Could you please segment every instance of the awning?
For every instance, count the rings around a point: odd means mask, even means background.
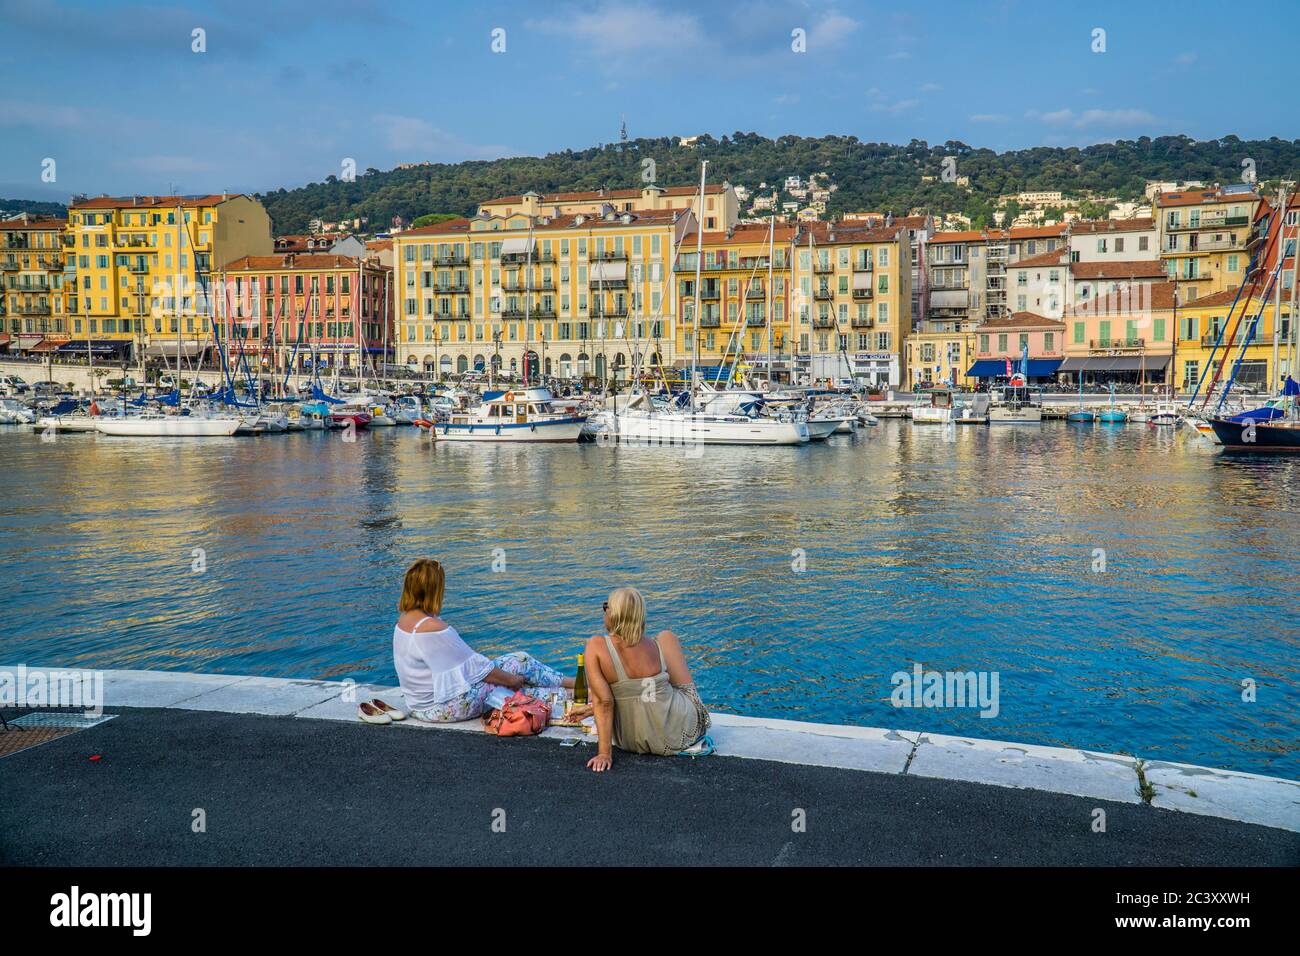
[[[178,351],[178,343],[174,341],[157,341],[148,345],[144,353],[146,357],[160,357],[175,358]],[[198,356],[205,348],[204,344],[194,340],[188,340],[180,342],[179,347],[180,354],[186,358],[192,358]]]
[[[856,291],[871,291],[873,287],[872,282],[873,274],[868,272],[855,272],[853,275],[853,289]]]
[[[0,333],[0,349],[4,349],[8,347],[10,343],[10,335],[2,333]]]
[[[31,347],[30,351],[35,352],[53,352],[58,351],[63,343],[60,341],[53,341],[46,339]]]
[[[503,240],[500,251],[501,255],[524,255],[532,251],[535,247],[536,239],[531,237],[526,237],[522,238],[511,238]]]
[[[44,340],[44,336],[39,334],[17,334],[14,339],[15,347],[21,350],[29,350]]]
[[[1007,377],[1007,361],[1003,359],[986,359],[976,361],[966,373],[966,377],[984,378]],[[1055,374],[1063,361],[1059,359],[1028,359],[1028,377],[1045,377]],[[1011,359],[1012,375],[1020,371],[1020,359]]]
[[[590,282],[594,284],[601,282],[626,281],[627,275],[627,262],[620,261],[618,262],[596,262],[591,265]]]
[[[124,340],[93,340],[89,342],[85,340],[73,340],[60,345],[58,351],[62,354],[78,353],[85,354],[88,350],[92,354],[110,354],[125,350],[130,347],[131,342]]]
[[[1070,357],[1063,362],[1059,370],[1063,372],[1075,372],[1136,371],[1147,370],[1158,371],[1163,370],[1168,366],[1171,356],[1162,354],[1141,356],[1104,356]]]

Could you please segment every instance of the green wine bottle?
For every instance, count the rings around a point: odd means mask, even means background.
[[[576,704],[584,704],[588,702],[588,688],[585,674],[584,655],[580,654],[577,657],[577,670],[575,678],[575,685],[573,691],[573,698]]]

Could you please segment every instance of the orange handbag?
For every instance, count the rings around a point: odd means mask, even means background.
[[[504,704],[501,708],[493,710],[483,718],[485,730],[489,733],[499,736],[526,736],[539,734],[546,727],[550,717],[550,707],[543,701],[517,690]]]

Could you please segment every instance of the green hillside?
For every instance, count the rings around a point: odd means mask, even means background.
[[[383,230],[396,214],[408,221],[433,213],[473,214],[477,203],[494,196],[521,193],[641,186],[643,161],[652,158],[660,185],[690,184],[698,180],[700,160],[710,160],[710,182],[728,181],[756,189],[761,181],[777,187],[789,176],[825,172],[836,186],[828,212],[855,210],[905,211],[922,206],[935,213],[959,211],[985,222],[997,195],[1026,190],[1060,189],[1071,195],[1086,192],[1138,199],[1146,179],[1240,182],[1243,158],[1253,159],[1259,180],[1300,177],[1300,142],[1277,139],[1245,141],[1232,136],[1201,142],[1185,137],[1142,138],[1080,148],[1043,147],[1000,153],[955,142],[932,146],[917,139],[906,145],[862,142],[851,136],[769,138],[740,132],[717,139],[704,135],[694,147],[680,147],[676,138],[644,139],[541,156],[430,165],[384,172],[371,168],[350,183],[334,180],[261,195],[278,233],[304,231],[310,219],[368,218],[371,230]],[[970,178],[969,189],[942,180],[943,160],[954,156],[956,176]]]

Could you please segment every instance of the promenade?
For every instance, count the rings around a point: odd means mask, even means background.
[[[1295,865],[1300,863],[1300,783],[1273,778],[1152,762],[1130,757],[897,731],[715,715],[716,756],[702,759],[637,757],[616,752],[613,772],[596,775],[584,768],[594,742],[564,748],[558,738],[583,735],[552,727],[541,738],[498,740],[479,732],[479,724],[370,726],[357,722],[346,683],[160,672],[105,671],[105,711],[112,719],[0,759],[0,863],[34,865],[315,864],[327,865],[528,863],[739,865],[905,864],[1068,865]],[[357,686],[360,700],[375,694],[401,707],[400,690]]]

